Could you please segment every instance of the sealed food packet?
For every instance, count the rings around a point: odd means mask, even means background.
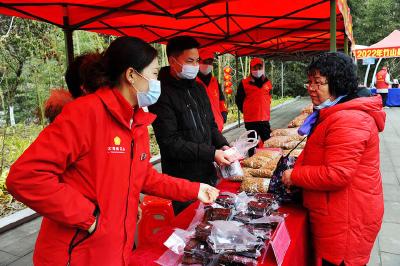
[[[267,178],[271,178],[273,174],[273,170],[268,169],[264,168],[259,168],[261,169],[250,169],[249,172],[252,177]]]
[[[298,127],[294,128],[288,128],[276,129],[272,130],[271,134],[271,137],[278,136],[290,136],[295,135],[293,136],[299,135],[298,132]]]
[[[289,150],[289,149],[283,151],[283,155],[285,156],[289,154],[289,152],[291,156],[297,158],[299,157],[303,150],[304,149],[297,148],[293,150]]]
[[[240,191],[244,191],[250,193],[264,193],[268,192],[269,182],[270,184],[270,179],[265,178],[261,178],[253,177],[251,178],[247,178],[243,180],[241,185],[240,187]]]
[[[300,144],[300,141],[289,141],[291,142],[283,143],[285,144],[281,147],[284,149],[288,149],[287,150],[298,148],[303,149],[305,147],[306,143],[307,142],[301,142]]]
[[[302,139],[303,137],[299,135],[294,135],[290,136],[275,136],[270,138],[264,142],[264,147],[269,148],[282,148],[285,144],[285,143],[298,140],[298,141]]]
[[[306,119],[309,114],[307,113],[303,113],[301,114],[295,118],[288,124],[288,128],[292,128],[299,127],[303,124],[305,119]]]
[[[310,104],[303,108],[301,112],[301,113],[305,114],[309,114],[313,113],[314,109],[313,108],[314,106],[311,102]]]

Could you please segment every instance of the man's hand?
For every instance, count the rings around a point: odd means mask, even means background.
[[[228,156],[224,152],[223,150],[216,150],[214,159],[216,163],[220,166],[226,165],[230,165],[232,163],[229,160]]]
[[[215,201],[219,194],[219,190],[209,185],[202,183],[200,183],[200,188],[198,194],[198,198],[201,202],[206,203],[212,203]]]

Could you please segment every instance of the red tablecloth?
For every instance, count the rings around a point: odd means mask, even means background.
[[[304,266],[311,265],[309,235],[306,210],[302,207],[298,205],[285,205],[280,208],[280,212],[288,214],[285,220],[287,229],[291,238],[291,242],[284,259],[283,266]],[[131,261],[131,265],[146,265],[144,266],[159,265],[154,262],[168,249],[163,244],[168,238],[175,228],[187,229],[194,216],[199,203],[197,202],[190,206],[177,216],[175,218],[171,223],[172,227],[167,227],[155,234],[151,246],[142,247],[138,247],[133,253]],[[226,181],[224,179],[217,187],[222,191],[237,192],[239,188],[239,183]],[[264,263],[259,263],[259,265],[276,265],[271,249],[270,248]]]

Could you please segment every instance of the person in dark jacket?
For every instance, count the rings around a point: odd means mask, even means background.
[[[229,148],[228,142],[219,131],[214,119],[207,93],[195,79],[199,69],[199,56],[198,49],[199,43],[190,36],[180,36],[170,39],[167,45],[167,55],[170,66],[161,69],[158,77],[162,85],[161,95],[157,103],[149,107],[149,111],[157,115],[156,119],[153,124],[155,135],[160,148],[162,169],[163,173],[193,181],[197,180],[209,184],[215,184],[217,179],[213,161],[220,165],[231,164],[222,150]],[[173,201],[175,214],[179,213],[191,203]]]
[[[258,58],[253,58],[250,63],[251,71],[251,75],[240,82],[235,100],[239,110],[243,113],[246,130],[255,130],[263,142],[270,138],[271,131],[269,122],[270,118],[270,113],[271,95],[272,85],[268,78],[265,75],[264,63],[262,59]],[[249,153],[250,157],[254,152],[254,150],[250,150]]]

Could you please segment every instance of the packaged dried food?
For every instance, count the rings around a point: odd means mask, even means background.
[[[229,265],[236,265],[253,266],[257,265],[257,260],[248,257],[236,255],[234,254],[224,254],[219,257],[219,262],[224,263],[224,265],[228,264]]]
[[[208,223],[202,223],[198,224],[195,230],[195,236],[198,240],[203,241],[207,241],[208,236],[211,234],[212,226],[212,225],[207,222]]]
[[[205,209],[205,211],[203,221],[204,222],[219,220],[228,220],[231,214],[231,209],[223,208],[213,208],[209,207]]]
[[[271,193],[258,193],[254,195],[254,197],[257,201],[264,202],[270,202],[274,200],[275,200],[275,198],[273,194]]]
[[[253,156],[242,161],[242,165],[245,167],[256,169],[261,168],[264,164],[266,159],[265,157],[253,155]]]
[[[299,127],[303,124],[304,120],[306,119],[309,114],[307,113],[303,113],[301,114],[295,118],[288,124],[288,128],[292,128]]]
[[[231,197],[227,195],[221,195],[223,194],[219,195],[215,202],[221,206],[225,208],[234,208],[234,199]]]
[[[248,203],[248,210],[250,214],[251,214],[253,218],[259,218],[264,216],[268,214],[269,212],[269,204],[266,202],[256,201],[252,201]]]
[[[300,140],[302,139],[302,136],[298,135],[294,135],[290,136],[276,136],[272,137],[264,142],[264,147],[271,148],[280,148],[284,147],[284,144],[291,141]]]
[[[282,154],[282,150],[278,148],[271,149],[265,148],[263,149],[257,149],[255,155],[253,156],[258,156],[265,157],[271,159],[279,159]]]
[[[298,148],[297,148],[293,150],[288,149],[283,151],[284,156],[286,156],[290,151],[290,156],[297,158],[298,158],[303,150],[304,149]],[[299,147],[301,145],[300,143]]]
[[[298,132],[298,127],[294,128],[286,128],[276,129],[272,130],[271,134],[271,137],[276,136],[286,136],[299,135]]]
[[[306,114],[310,114],[314,111],[313,108],[314,106],[311,102],[310,104],[303,108],[301,112],[302,113]]]
[[[264,178],[259,178],[256,177],[252,178],[245,178],[242,182],[241,187],[240,185],[240,190],[243,191],[250,193],[257,193],[262,192],[264,193],[268,192],[269,180],[270,179]]]
[[[233,177],[243,176],[244,173],[243,172],[241,165],[239,161],[234,161],[233,163],[229,165],[219,166],[218,165],[214,163],[215,166],[217,170],[219,176],[223,177],[222,178],[230,180]]]
[[[268,178],[272,177],[273,172],[274,171],[269,169],[263,168],[259,168],[261,169],[250,169],[249,172],[251,176],[255,177],[264,178]]]
[[[297,148],[302,149],[305,147],[306,143],[305,141],[304,141],[300,143],[300,141],[296,140],[297,141],[291,141],[283,144],[285,145],[281,146],[283,147],[281,148],[289,150]]]

